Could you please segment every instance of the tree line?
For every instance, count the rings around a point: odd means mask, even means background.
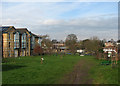
[[[105,39],[101,40],[96,36],[94,36],[88,39],[82,40],[78,40],[77,36],[74,34],[70,34],[66,37],[65,41],[65,45],[69,50],[70,53],[75,54],[77,53],[75,52],[79,49],[85,50],[85,51],[91,55],[95,55],[97,57],[103,57],[101,56],[103,52],[103,48],[105,45],[103,44],[107,41]],[[44,53],[47,54],[51,54],[52,52],[53,43],[52,42],[48,35],[47,35],[43,37],[41,44],[41,45],[40,47],[37,43],[36,45],[33,52],[34,52],[35,55],[39,55]]]

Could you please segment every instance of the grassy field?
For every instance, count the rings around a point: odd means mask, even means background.
[[[100,63],[104,61],[102,60],[98,60],[92,59],[92,61],[93,61],[95,65],[93,67],[89,72],[91,78],[92,77],[93,78],[93,82],[91,83],[96,84],[118,84],[118,65],[113,65],[113,67],[110,65],[101,65]]]
[[[92,80],[93,82],[91,83],[96,84],[117,84],[118,82],[118,67],[113,68],[112,69],[110,65],[100,65],[100,62],[102,62],[93,58],[95,57],[91,56],[86,56],[82,57],[75,55],[77,56],[69,55],[63,56],[63,58],[59,57],[61,56],[56,56],[50,55],[52,56],[46,55],[45,54],[44,59],[45,59],[43,64],[40,63],[40,56],[21,57],[17,58],[8,58],[3,60],[7,62],[2,64],[3,69],[2,76],[3,74],[2,83],[5,84],[54,84],[58,82],[67,74],[73,71],[74,67],[80,60],[84,59],[86,61],[85,66],[90,62],[94,64],[92,68],[89,71],[89,77],[94,80]]]

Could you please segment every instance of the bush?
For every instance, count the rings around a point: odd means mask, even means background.
[[[38,44],[36,44],[33,51],[33,55],[42,55],[43,54],[43,50],[42,47]]]

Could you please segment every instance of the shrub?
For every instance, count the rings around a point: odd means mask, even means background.
[[[42,55],[43,54],[43,50],[42,47],[38,44],[36,44],[33,51],[33,55]]]

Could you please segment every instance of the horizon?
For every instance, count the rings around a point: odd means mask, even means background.
[[[2,22],[3,26],[7,25],[11,25],[16,27],[17,28],[26,28],[30,31],[36,34],[43,35],[49,34],[47,35],[49,35],[51,39],[61,40],[65,40],[68,34],[76,34],[76,35],[79,41],[80,40],[89,39],[90,37],[97,36],[100,40],[104,39],[108,40],[115,39],[113,40],[118,40],[118,3],[116,2],[36,2],[32,3],[28,2],[2,2],[2,13],[4,14],[2,17]]]

